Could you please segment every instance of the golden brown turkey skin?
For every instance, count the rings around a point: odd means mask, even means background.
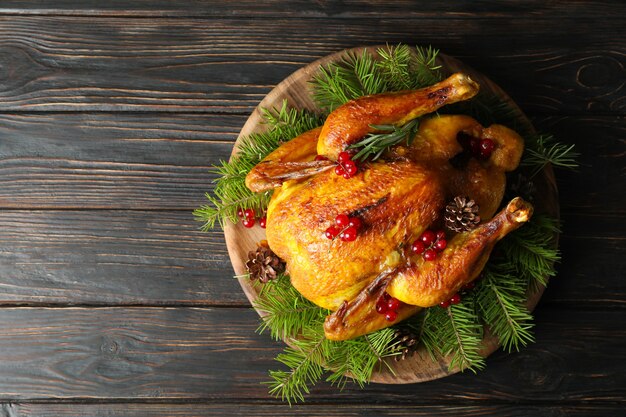
[[[354,177],[346,179],[331,172],[322,173],[300,182],[288,182],[275,192],[267,211],[267,238],[269,245],[276,254],[286,261],[293,286],[308,299],[321,306],[333,310],[339,307],[343,301],[353,299],[382,270],[387,267],[388,258],[397,247],[411,236],[419,234],[438,217],[444,202],[443,188],[438,175],[432,171],[408,161],[398,161],[389,163],[373,163]],[[332,225],[337,214],[357,215],[364,223],[355,242],[343,242],[339,239],[328,240],[323,232]]]
[[[419,116],[433,112],[445,105],[468,99],[474,96],[479,90],[478,84],[465,74],[457,73],[444,80],[432,86],[423,89],[367,96],[349,102],[334,110],[328,117],[320,134],[317,150],[318,153],[336,161],[338,154],[367,134],[376,130],[370,125],[378,125],[391,124],[402,125]]]
[[[337,311],[328,318],[325,328],[328,339],[343,340],[392,325],[374,310],[376,298],[386,291],[405,303],[398,312],[398,320],[408,317],[424,306],[434,305],[455,293],[461,285],[474,278],[483,267],[495,242],[528,219],[533,208],[525,203],[521,206],[527,215],[513,216],[502,212],[472,232],[449,237],[448,247],[434,261],[426,262],[419,256],[412,256],[407,249],[425,229],[438,227],[447,202],[458,195],[468,196],[478,203],[483,221],[491,219],[500,204],[505,189],[505,172],[517,168],[523,151],[523,140],[514,131],[499,125],[484,127],[471,117],[452,115],[423,118],[411,146],[394,146],[377,162],[360,164],[358,174],[348,180],[334,173],[332,161],[313,161],[317,152],[333,159],[349,145],[373,130],[371,124],[402,124],[422,114],[435,110],[444,104],[465,99],[476,94],[479,87],[464,74],[456,74],[436,85],[422,90],[364,97],[342,106],[329,115],[323,127],[305,133],[278,148],[253,169],[246,179],[246,185],[253,191],[275,190],[267,211],[267,238],[270,248],[286,262],[292,284],[305,297],[320,306]],[[363,224],[354,242],[327,239],[324,233],[339,213],[359,217]],[[460,164],[457,157],[463,156],[463,148],[457,137],[462,133],[480,139],[491,139],[496,147],[488,159],[465,158]]]
[[[520,198],[514,199],[490,221],[481,225],[472,231],[458,234],[453,238],[447,248],[433,261],[426,261],[420,256],[407,254],[403,264],[379,277],[368,287],[363,290],[353,301],[347,302],[327,318],[324,327],[326,337],[331,340],[346,340],[395,324],[386,320],[384,316],[376,312],[375,305],[379,297],[385,292],[405,303],[398,311],[398,319],[401,320],[415,313],[422,307],[431,307],[451,298],[465,284],[475,278],[483,268],[495,244],[506,235],[529,220],[533,212],[533,207]]]

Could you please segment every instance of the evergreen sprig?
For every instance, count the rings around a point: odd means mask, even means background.
[[[530,330],[533,326],[532,316],[526,307],[527,291],[527,283],[519,277],[516,270],[507,265],[495,265],[485,268],[482,273],[482,277],[475,291],[477,303],[481,317],[499,339],[502,346],[506,351],[519,350],[520,345],[524,346],[535,340]]]
[[[214,227],[217,221],[222,228],[226,221],[236,222],[238,209],[252,208],[258,213],[263,212],[266,208],[272,193],[271,191],[259,193],[254,193],[245,186],[245,178],[251,169],[270,153],[282,144],[298,135],[321,125],[323,121],[322,117],[307,111],[289,108],[285,99],[280,109],[262,109],[263,120],[268,126],[267,131],[260,133],[254,133],[242,139],[236,153],[229,162],[223,160],[219,166],[213,166],[212,170],[217,176],[212,194],[205,194],[209,204],[204,205],[194,211],[196,219],[203,222],[202,230],[208,231]]]
[[[319,72],[312,80],[312,95],[317,105],[329,112],[347,102],[365,95],[377,94],[392,91],[421,88],[431,85],[441,80],[440,65],[437,65],[436,60],[439,51],[430,47],[426,48],[416,47],[414,51],[406,45],[400,45],[377,49],[380,60],[375,60],[373,55],[366,49],[360,55],[350,54],[339,62],[320,68]]]
[[[269,330],[273,338],[285,340],[291,345],[275,358],[289,370],[270,371],[269,392],[289,402],[304,401],[304,394],[309,393],[309,387],[322,378],[325,373],[329,373],[326,380],[342,388],[348,380],[354,380],[361,386],[368,382],[377,366],[385,366],[384,358],[396,354],[398,350],[392,329],[383,329],[368,335],[346,341],[336,342],[326,339],[323,329],[324,319],[330,312],[315,305],[306,299],[291,285],[287,276],[283,275],[265,284],[254,306],[263,313],[262,325],[258,328],[261,332]]]
[[[526,288],[535,291],[540,287],[547,285],[547,279],[555,275],[554,264],[560,261],[560,253],[555,244],[555,235],[560,232],[558,222],[554,219],[546,215],[536,214],[526,225],[512,233],[500,243],[499,247],[504,251],[508,262],[524,280]]]
[[[283,274],[262,287],[262,292],[254,304],[255,309],[263,314],[262,323],[259,328],[259,332],[269,331],[274,340],[286,340],[295,338],[307,328],[315,328],[320,326],[329,311],[319,307],[302,296],[290,283],[288,275]]]
[[[458,368],[462,370],[466,369],[475,372],[483,368],[485,364],[485,360],[479,353],[482,343],[483,327],[476,311],[473,297],[468,297],[459,304],[451,305],[446,308],[434,307],[427,310],[421,334],[421,339],[424,345],[433,358],[450,356],[449,369]]]
[[[541,172],[546,165],[551,164],[554,166],[563,168],[574,169],[578,167],[577,158],[581,155],[574,150],[575,145],[568,145],[557,142],[555,138],[551,135],[539,135],[528,140],[528,147],[520,165],[532,168],[532,177]]]

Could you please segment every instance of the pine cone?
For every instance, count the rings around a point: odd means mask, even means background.
[[[261,283],[266,283],[270,280],[274,279],[285,270],[285,264],[267,245],[262,243],[258,247],[255,251],[250,251],[248,254],[248,261],[245,263],[251,280],[258,279]]]
[[[401,354],[395,356],[395,360],[398,361],[403,360],[412,355],[417,351],[419,339],[411,330],[405,327],[402,327],[395,330],[394,339],[398,344]]]
[[[461,232],[468,231],[476,227],[480,221],[480,216],[478,215],[479,207],[475,202],[468,197],[456,196],[446,207],[446,211],[444,217],[446,227],[455,232]]]

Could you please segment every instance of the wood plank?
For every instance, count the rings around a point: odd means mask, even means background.
[[[457,17],[470,18],[478,16],[485,16],[501,18],[508,17],[553,15],[560,18],[585,17],[621,18],[626,10],[619,2],[595,1],[555,2],[534,1],[516,2],[475,2],[471,4],[463,2],[443,1],[416,5],[414,1],[409,0],[382,2],[361,0],[313,2],[302,0],[284,2],[273,0],[260,2],[251,0],[240,0],[226,2],[191,0],[183,1],[161,0],[138,1],[118,0],[109,0],[105,2],[94,0],[57,0],[50,4],[25,0],[5,0],[0,7],[0,13],[9,14],[32,14],[90,16],[131,16],[154,17],[172,16],[195,17],[291,17],[357,19],[367,17],[379,17],[401,19],[409,17]]]
[[[240,116],[189,114],[139,114],[40,113],[0,115],[0,172],[2,179],[0,186],[0,208],[93,208],[192,209],[205,203],[204,193],[212,189],[211,181],[216,177],[209,172],[209,166],[229,157],[235,139],[246,118]]]
[[[270,400],[262,383],[267,380],[267,370],[277,368],[272,358],[280,351],[280,344],[256,334],[257,316],[248,309],[142,308],[57,309],[43,308],[2,308],[0,314],[0,400],[23,401],[30,399],[62,398],[81,399],[188,399],[217,400],[230,403],[244,399]],[[477,375],[466,373],[423,384],[388,386],[373,383],[362,390],[350,383],[341,394],[327,383],[316,384],[309,398],[312,402],[379,404],[415,404],[479,400],[483,403],[493,400],[540,404],[546,401],[560,401],[567,405],[577,401],[624,402],[626,351],[623,347],[625,312],[605,311],[554,310],[542,309],[538,315],[537,342],[519,353],[509,355],[498,353],[489,359],[487,369]]]
[[[189,212],[58,211],[54,212],[0,211],[0,301],[5,304],[42,303],[98,304],[203,305],[248,305],[233,275],[221,230],[203,234]]]
[[[491,404],[477,405],[460,405],[456,404],[434,405],[405,405],[398,407],[387,405],[369,404],[339,405],[331,404],[303,404],[293,407],[283,404],[249,404],[245,403],[229,404],[211,402],[196,404],[156,404],[116,403],[96,404],[56,403],[30,403],[8,404],[0,406],[0,411],[4,417],[97,417],[124,416],[129,417],[150,416],[154,417],[177,416],[186,417],[241,416],[250,417],[306,416],[315,417],[335,416],[352,417],[402,417],[441,416],[526,417],[530,416],[543,417],[565,416],[574,417],[595,417],[618,416],[623,410],[622,405],[587,404],[573,405],[495,405]]]
[[[211,182],[215,177],[207,168],[228,158],[234,142],[247,117],[238,115],[109,113],[16,113],[0,115],[0,208],[59,209],[172,209],[191,210],[205,203],[204,193],[213,188]],[[534,117],[538,131],[553,133],[562,143],[575,144],[582,154],[578,173],[558,169],[557,176],[563,213],[573,216],[582,213],[612,216],[625,214],[621,201],[623,138],[626,133],[625,117],[584,115],[575,117]]]
[[[562,19],[556,33],[553,20],[540,17],[507,19],[495,18],[447,19],[445,24],[438,18],[392,19],[363,18],[357,19],[322,19],[312,24],[307,19],[166,19],[33,16],[0,16],[0,56],[5,63],[0,72],[0,81],[5,86],[0,94],[0,111],[111,110],[119,111],[148,110],[249,113],[271,87],[300,67],[330,53],[352,46],[402,42],[432,44],[483,72],[503,87],[526,111],[553,114],[579,114],[590,110],[624,115],[623,84],[625,47],[621,41],[626,31],[621,19],[603,19],[601,26],[596,19]]]
[[[4,210],[0,213],[0,305],[83,304],[138,305],[249,305],[237,281],[232,279],[233,271],[226,250],[223,234],[217,229],[209,233],[199,232],[199,225],[188,211],[28,211]],[[622,278],[626,272],[626,267],[623,217],[602,217],[586,214],[577,214],[566,218],[565,231],[560,241],[564,261],[558,267],[559,275],[552,280],[541,304],[604,308],[626,306],[626,284]]]

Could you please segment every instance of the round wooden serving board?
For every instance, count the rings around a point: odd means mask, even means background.
[[[322,66],[339,61],[349,53],[360,54],[366,49],[376,56],[377,46],[355,48],[339,52],[320,59],[298,70],[278,84],[260,103],[248,119],[241,131],[233,151],[234,155],[241,139],[251,133],[264,131],[267,127],[262,123],[261,108],[280,108],[284,99],[288,100],[289,107],[318,111],[312,99],[309,82]],[[444,358],[435,363],[425,351],[418,351],[418,353],[402,361],[389,360],[388,364],[393,369],[393,373],[384,366],[372,375],[371,382],[386,383],[410,383],[421,382],[439,378],[458,372],[458,369],[448,370],[449,359]],[[241,223],[235,224],[228,222],[224,229],[227,247],[234,270],[237,275],[247,274],[245,264],[249,250],[255,250],[259,241],[265,239],[265,231],[258,226],[251,229],[244,228]],[[517,123],[528,131],[533,131],[533,127],[528,119],[506,93],[484,75],[473,70],[454,58],[439,53],[439,61],[446,73],[462,71],[468,74],[481,85],[481,91],[494,95],[511,106],[517,114]],[[535,201],[536,211],[547,212],[558,218],[558,196],[551,167],[547,167],[538,185],[541,201]],[[248,278],[239,278],[240,285],[252,304],[257,298],[259,294]],[[498,340],[485,331],[484,348],[481,353],[486,357],[499,347]],[[540,299],[543,290],[529,297],[528,304],[531,311]]]

